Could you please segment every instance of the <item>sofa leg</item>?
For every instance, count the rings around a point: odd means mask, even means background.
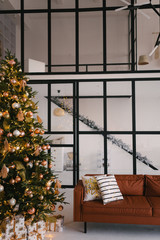
[[[87,222],[84,222],[84,233],[87,233]]]

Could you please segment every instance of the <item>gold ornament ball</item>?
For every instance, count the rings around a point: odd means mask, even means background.
[[[58,208],[59,211],[62,211],[63,210],[63,206],[61,204]]]
[[[32,198],[33,196],[33,194],[30,194],[29,197]]]
[[[24,162],[29,162],[29,158],[27,156],[24,158]]]
[[[16,181],[12,178],[13,179],[10,179],[9,183],[13,185],[15,182]]]
[[[29,190],[27,191],[27,195],[29,195],[33,193],[31,192],[33,191]]]
[[[24,102],[28,101],[27,100],[27,98],[23,97],[22,100]]]
[[[39,195],[39,200],[41,200],[41,202],[44,198],[44,196],[42,194],[40,197]]]
[[[3,97],[8,97],[9,95],[9,93],[8,92],[4,92],[3,95]]]
[[[33,132],[29,135],[33,137],[35,134],[34,132]]]
[[[30,214],[31,215],[35,213],[35,208],[32,208],[27,211],[29,215]]]
[[[20,146],[16,146],[15,150],[16,148],[17,152],[20,148]]]
[[[13,109],[20,108],[20,104],[16,102],[15,101],[12,105],[12,107]]]
[[[35,166],[38,166],[39,164],[39,162],[35,162]]]
[[[11,149],[10,147],[10,152],[13,153],[15,152],[15,148],[13,146]]]
[[[42,166],[45,166],[47,163],[46,159],[45,161],[44,159],[41,163]]]
[[[46,146],[48,150],[50,149],[50,145],[48,143],[47,146]]]
[[[50,190],[50,186],[46,186],[48,187],[44,188],[48,191]]]

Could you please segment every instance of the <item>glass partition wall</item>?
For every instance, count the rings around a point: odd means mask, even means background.
[[[60,179],[64,187],[73,187],[80,178],[85,174],[105,173],[112,174],[160,174],[160,163],[159,158],[160,150],[160,112],[159,108],[160,102],[160,79],[124,79],[126,80],[110,79],[106,80],[98,79],[96,80],[57,80],[32,80],[29,82],[32,88],[38,92],[36,99],[39,103],[39,114],[43,121],[46,129],[45,135],[51,140],[51,148],[50,152],[54,161],[53,164],[53,169]]]
[[[130,5],[124,10],[116,11],[119,7],[124,7],[126,4],[119,0],[30,0],[7,0],[0,2],[0,55],[4,57],[6,48],[10,50],[20,59],[24,71],[30,73],[37,72],[50,73],[54,74],[63,73],[69,74],[70,73],[86,74],[90,73],[133,72],[141,70],[146,71],[159,71],[159,53],[158,49],[150,58],[149,53],[153,50],[159,31],[159,15],[148,5],[142,3],[140,11],[135,5],[136,0],[128,0]],[[137,60],[140,55],[147,55],[149,58],[149,65],[137,65]],[[151,2],[159,12],[159,0],[155,0]]]

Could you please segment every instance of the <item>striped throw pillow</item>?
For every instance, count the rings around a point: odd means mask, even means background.
[[[116,179],[114,175],[106,176],[107,175],[103,175],[101,176],[96,176],[98,186],[99,186],[101,193],[104,205],[108,203],[113,201],[122,200],[123,198],[123,197],[117,184],[117,183]]]

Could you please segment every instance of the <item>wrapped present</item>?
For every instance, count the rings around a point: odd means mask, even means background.
[[[25,224],[27,225],[26,228],[27,226],[28,236],[28,240],[43,240],[45,239],[45,235],[47,228],[46,230],[46,225],[44,221],[39,221],[39,222],[31,224]]]
[[[22,215],[18,215],[11,219],[8,218],[3,221],[1,225],[2,236],[1,236],[0,240],[3,239],[4,239],[4,235],[5,236],[5,240],[25,240],[27,235],[26,229],[24,223],[24,217]]]
[[[63,231],[64,220],[64,216],[60,215],[56,215],[58,216],[47,216],[47,224],[46,222],[47,229],[48,231],[61,232]]]

